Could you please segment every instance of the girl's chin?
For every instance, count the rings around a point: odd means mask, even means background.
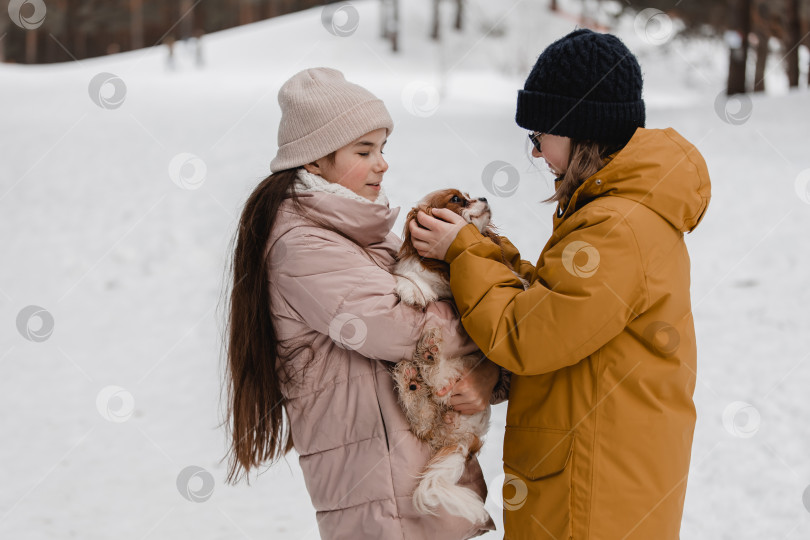
[[[379,190],[373,190],[365,188],[356,194],[371,201],[372,202],[376,201],[379,196]]]
[[[381,185],[374,186],[370,185],[366,185],[359,191],[361,191],[360,195],[370,200],[375,201],[378,197],[381,190]]]

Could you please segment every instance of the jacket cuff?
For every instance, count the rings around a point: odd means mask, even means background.
[[[473,224],[468,224],[461,229],[447,251],[444,258],[445,262],[450,263],[471,245],[480,242],[485,238]]]

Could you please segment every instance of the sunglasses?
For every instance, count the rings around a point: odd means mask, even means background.
[[[544,135],[543,133],[531,132],[528,136],[534,147],[539,153],[542,153],[541,144],[542,139]]]

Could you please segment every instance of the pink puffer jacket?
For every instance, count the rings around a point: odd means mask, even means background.
[[[394,277],[389,273],[401,241],[391,230],[400,209],[319,190],[301,193],[299,210],[288,200],[283,203],[268,243],[272,311],[275,328],[284,347],[278,367],[291,377],[282,389],[294,444],[319,524],[322,539],[467,539],[494,529],[493,521],[477,525],[442,512],[436,517],[417,514],[411,499],[417,476],[429,459],[429,448],[413,436],[399,405],[387,364],[410,357],[425,325],[443,326],[448,353],[469,354],[477,349],[459,324],[455,308],[446,302],[431,303],[425,313],[399,302],[394,293]],[[486,498],[486,486],[478,461],[472,458],[460,482]],[[376,260],[376,265],[355,243],[362,245]],[[333,232],[317,222],[339,230]]]

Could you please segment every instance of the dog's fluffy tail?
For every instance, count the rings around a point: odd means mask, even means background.
[[[421,513],[435,515],[434,508],[441,505],[451,514],[462,517],[473,523],[482,523],[487,521],[490,517],[484,507],[484,503],[478,495],[470,489],[456,484],[465,470],[466,457],[461,448],[443,448],[429,461],[413,496],[414,507]]]

